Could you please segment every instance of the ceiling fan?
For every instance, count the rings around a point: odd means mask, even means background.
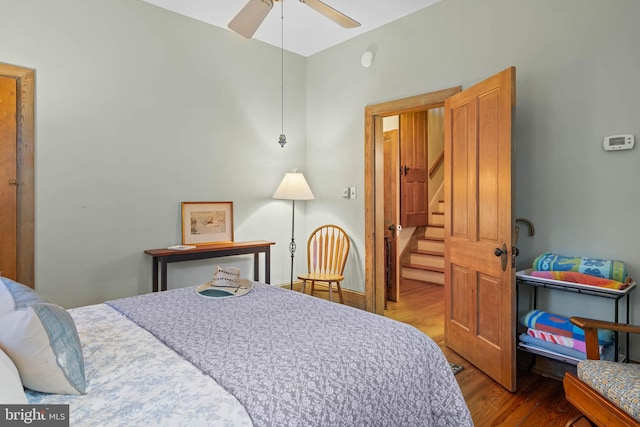
[[[229,23],[228,28],[247,38],[251,38],[263,21],[270,10],[272,9],[274,2],[279,2],[284,0],[250,0]],[[310,7],[336,23],[346,28],[360,27],[360,23],[352,19],[328,5],[319,0],[298,0]]]

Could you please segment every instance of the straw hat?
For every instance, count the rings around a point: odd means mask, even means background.
[[[253,281],[240,277],[240,269],[233,267],[226,267],[222,268],[218,266],[212,279],[196,288],[196,293],[203,295],[201,296],[219,298],[232,297],[244,295],[251,291],[253,287]]]
[[[236,267],[226,267],[222,268],[218,266],[211,282],[211,286],[216,287],[223,287],[227,286],[236,287],[240,286],[244,288],[248,286],[252,286],[253,282],[240,276],[240,269]]]

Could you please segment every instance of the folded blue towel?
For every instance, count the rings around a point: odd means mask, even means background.
[[[624,282],[627,276],[626,267],[624,261],[610,260],[595,258],[568,256],[560,255],[547,252],[537,257],[533,262],[532,266],[533,270],[546,271],[572,271],[590,275],[592,276],[611,279],[620,282]]]

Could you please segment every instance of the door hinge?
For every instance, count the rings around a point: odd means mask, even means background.
[[[19,185],[19,181],[16,179],[9,179],[8,184],[11,185],[17,185],[15,186]]]

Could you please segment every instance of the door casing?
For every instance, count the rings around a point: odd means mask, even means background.
[[[365,262],[365,310],[380,314],[384,314],[385,291],[385,277],[384,218],[384,151],[383,118],[404,113],[425,110],[441,106],[447,98],[461,91],[461,86],[449,88],[424,94],[368,106],[365,109]]]

